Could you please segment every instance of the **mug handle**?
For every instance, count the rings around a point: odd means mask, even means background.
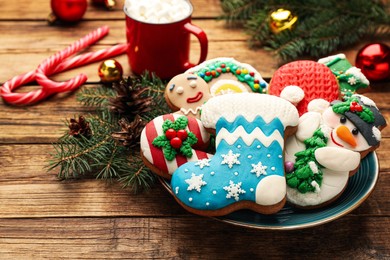
[[[200,28],[199,27],[188,22],[189,23],[184,24],[184,29],[190,33],[191,33],[196,36],[200,43],[200,48],[201,46],[200,52],[200,56],[199,60],[197,64],[191,64],[193,63],[187,62],[185,65],[186,69],[188,69],[196,65],[197,65],[206,60],[207,55],[208,51],[208,41],[206,33]]]

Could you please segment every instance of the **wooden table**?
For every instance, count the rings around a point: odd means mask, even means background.
[[[349,214],[330,223],[307,229],[291,231],[256,230],[234,226],[211,219],[190,214],[181,208],[159,183],[149,192],[137,195],[117,185],[86,178],[78,180],[58,181],[55,170],[48,173],[44,167],[53,149],[51,144],[64,132],[64,120],[90,111],[76,101],[74,93],[67,95],[59,95],[35,106],[23,107],[9,106],[0,101],[0,258],[11,259],[71,258],[76,259],[137,258],[215,259],[222,258],[254,259],[259,258],[330,258],[381,259],[390,258],[390,149],[390,127],[384,130],[381,147],[377,151],[381,166],[379,182],[373,194],[358,208]],[[94,6],[90,3],[83,21],[72,27],[48,26],[45,19],[50,11],[49,0],[0,1],[0,84],[14,76],[31,70],[47,57],[64,48],[90,31],[102,25],[109,25],[111,34],[90,49],[95,50],[111,45],[125,42],[125,26],[121,0],[113,12]],[[252,64],[268,80],[277,67],[277,63],[273,56],[263,50],[250,50],[246,41],[247,37],[242,30],[226,28],[224,22],[214,19],[222,13],[218,0],[193,0],[194,9],[193,22],[206,30],[209,40],[209,58],[229,55],[240,61]],[[375,100],[390,123],[390,106],[389,83],[373,84],[373,92],[367,95]],[[82,71],[89,76],[88,85],[98,85],[97,63],[53,77],[57,80],[66,80]],[[357,51],[365,42],[346,50],[342,50],[352,62]],[[130,73],[126,55],[117,58],[125,69],[126,75]],[[199,48],[194,37],[192,59],[197,60]],[[37,87],[28,86],[27,91]]]

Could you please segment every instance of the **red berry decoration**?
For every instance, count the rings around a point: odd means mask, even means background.
[[[54,16],[62,21],[67,22],[77,22],[81,20],[85,13],[87,8],[87,0],[51,0],[51,6]]]
[[[175,149],[179,149],[182,145],[182,140],[178,137],[174,137],[174,138],[170,140],[170,145]]]
[[[177,136],[180,140],[184,141],[188,136],[188,134],[186,130],[182,129],[183,130],[178,130],[177,132]]]
[[[373,43],[375,44],[370,44],[363,47],[358,53],[356,59],[356,67],[360,68],[363,74],[370,80],[377,81],[386,79],[390,78],[390,47],[384,44],[380,43]]]
[[[165,132],[166,139],[167,138],[169,140],[171,140],[177,136],[177,134],[175,130],[171,128],[169,129]]]

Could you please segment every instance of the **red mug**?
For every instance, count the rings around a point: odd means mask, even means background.
[[[149,23],[137,20],[129,16],[125,6],[126,22],[126,34],[128,45],[127,53],[130,67],[135,74],[142,74],[144,71],[153,72],[162,79],[167,79],[181,73],[197,64],[193,64],[189,62],[190,46],[190,34],[196,35],[200,43],[200,56],[198,64],[206,60],[208,49],[208,41],[205,32],[200,28],[191,23],[191,17],[193,9],[192,5],[188,1],[190,11],[186,18],[181,20],[169,23]]]

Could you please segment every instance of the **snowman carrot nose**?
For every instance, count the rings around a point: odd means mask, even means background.
[[[355,147],[356,147],[357,144],[356,141],[354,137],[350,131],[347,126],[341,125],[343,126],[339,126],[336,130],[336,133],[339,138],[350,145],[350,146]]]

